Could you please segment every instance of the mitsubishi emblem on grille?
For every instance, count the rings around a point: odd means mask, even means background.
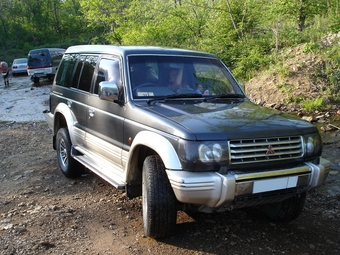
[[[267,154],[275,154],[275,152],[272,147],[272,145],[270,145],[269,144],[268,149],[266,153]]]

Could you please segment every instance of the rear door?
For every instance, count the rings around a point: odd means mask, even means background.
[[[75,140],[74,145],[86,146],[86,140],[85,140],[87,120],[87,105],[89,102],[92,80],[98,56],[98,55],[67,54],[64,58],[56,78],[56,85],[54,93],[56,95],[63,95],[64,102],[70,109],[76,119],[74,126],[74,130]],[[52,106],[52,108],[56,106]]]

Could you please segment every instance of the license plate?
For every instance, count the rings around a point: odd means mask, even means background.
[[[291,177],[285,177],[272,179],[264,180],[254,181],[253,190],[253,194],[264,192],[279,190],[285,189],[292,188],[296,187],[298,178],[298,176],[295,176]]]

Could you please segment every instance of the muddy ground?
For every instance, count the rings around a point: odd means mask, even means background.
[[[129,200],[125,195],[123,190],[118,190],[90,172],[78,179],[68,179],[63,176],[57,165],[56,154],[51,145],[51,132],[44,120],[20,122],[1,118],[0,127],[0,254],[211,254],[340,254],[340,160],[339,155],[340,135],[337,131],[324,135],[324,151],[323,156],[333,162],[330,175],[322,186],[308,194],[306,206],[300,217],[296,220],[288,223],[275,223],[270,220],[256,208],[241,209],[219,214],[200,214],[188,215],[182,211],[178,212],[177,233],[172,237],[161,240],[156,240],[146,237],[143,232],[141,198]],[[24,89],[25,93],[37,92],[38,86],[33,89],[20,88],[19,84],[9,89]],[[0,98],[4,97],[2,84],[0,84]],[[46,105],[35,114],[42,115]],[[10,110],[15,112],[15,104]],[[16,78],[11,78],[14,84]],[[16,112],[17,118],[21,114]]]

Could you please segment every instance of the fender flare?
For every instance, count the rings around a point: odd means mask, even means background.
[[[179,170],[183,170],[177,154],[172,144],[163,136],[159,134],[149,131],[142,131],[137,134],[132,143],[130,150],[127,169],[129,169],[130,162],[134,149],[140,145],[146,146],[158,153],[162,160],[166,169]]]
[[[54,123],[53,132],[55,135],[57,131],[56,128],[56,120],[55,116],[58,114],[62,114],[65,119],[69,133],[71,141],[73,144],[75,141],[75,137],[74,126],[77,122],[76,118],[69,108],[65,103],[59,103],[54,112]]]

